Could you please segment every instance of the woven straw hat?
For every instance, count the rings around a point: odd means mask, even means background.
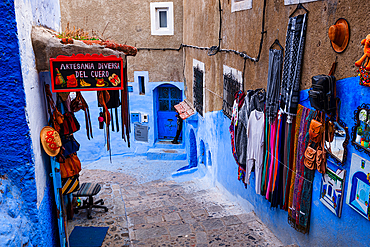
[[[339,18],[334,25],[330,26],[328,33],[329,38],[331,41],[332,48],[333,48],[335,52],[340,53],[344,52],[349,42],[350,31],[349,30],[349,25],[346,19],[342,18]]]
[[[59,152],[62,145],[61,139],[59,134],[56,130],[49,126],[45,126],[41,131],[40,133],[40,137],[42,145],[46,153],[50,156],[56,156]]]

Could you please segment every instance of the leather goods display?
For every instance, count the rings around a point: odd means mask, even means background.
[[[83,110],[85,115],[86,130],[87,134],[87,137],[90,141],[90,137],[93,138],[92,131],[92,126],[91,121],[88,104],[86,102],[81,93],[82,92],[76,92],[76,97],[71,103],[71,110],[72,112],[76,112],[80,110]]]
[[[80,130],[80,125],[73,113],[67,112],[62,116],[64,116],[64,120],[62,124],[60,126],[60,134],[63,135],[68,135],[74,133],[79,130]]]
[[[73,153],[79,151],[80,145],[76,140],[73,135],[68,135],[66,136],[62,136],[62,144],[64,148],[63,156],[67,157]]]
[[[67,159],[66,157],[65,163],[60,163],[60,170],[61,178],[66,178],[78,175],[81,170],[81,163],[79,159],[76,154],[71,154]]]

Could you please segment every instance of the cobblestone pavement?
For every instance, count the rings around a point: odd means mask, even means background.
[[[103,209],[92,209],[93,220],[88,220],[85,209],[75,215],[74,219],[68,222],[69,234],[74,226],[108,226],[109,230],[102,246],[231,246],[284,246],[258,218],[254,213],[245,213],[240,206],[226,199],[216,187],[204,186],[204,181],[199,179],[183,182],[178,182],[164,178],[143,183],[139,182],[135,176],[129,175],[122,171],[112,171],[93,169],[83,169],[80,178],[80,182],[98,182],[103,185],[101,192],[96,196],[96,200],[103,199],[109,210],[106,214]]]

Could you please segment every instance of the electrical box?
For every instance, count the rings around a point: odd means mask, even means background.
[[[141,121],[141,114],[139,113],[131,113],[131,122],[134,123],[140,123]]]
[[[141,114],[142,118],[142,120],[141,118],[142,123],[148,123],[148,114]]]
[[[149,128],[148,126],[138,125],[140,124],[135,124],[134,128],[135,140],[138,141],[148,142],[148,132]]]

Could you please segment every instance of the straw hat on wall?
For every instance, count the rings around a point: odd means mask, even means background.
[[[56,130],[49,126],[45,126],[41,131],[40,133],[40,137],[42,145],[46,153],[50,156],[56,156],[59,152],[62,145],[61,139],[59,134]]]

